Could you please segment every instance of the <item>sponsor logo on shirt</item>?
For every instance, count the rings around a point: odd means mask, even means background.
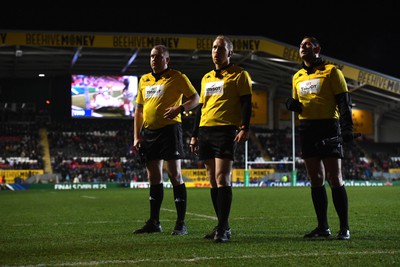
[[[218,95],[222,95],[223,93],[223,89],[224,81],[219,81],[217,82],[210,82],[205,85],[205,96]]]
[[[164,93],[164,85],[162,84],[160,85],[158,85],[146,86],[145,91],[145,97],[146,99],[150,98],[161,97]]]
[[[300,95],[305,96],[303,95],[312,94],[318,94],[320,91],[320,79],[311,79],[313,80],[309,80],[301,82],[300,83]]]

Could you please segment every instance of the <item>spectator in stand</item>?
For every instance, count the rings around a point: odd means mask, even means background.
[[[74,183],[80,183],[80,180],[77,173],[74,177],[73,182]]]

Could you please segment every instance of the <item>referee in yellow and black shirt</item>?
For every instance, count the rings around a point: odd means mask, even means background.
[[[211,186],[210,192],[213,206],[218,219],[218,224],[209,234],[205,235],[205,239],[212,239],[216,242],[227,242],[231,236],[231,230],[228,222],[232,200],[231,175],[236,144],[247,142],[249,135],[249,128],[251,113],[252,81],[248,72],[242,68],[230,62],[233,52],[233,44],[228,37],[219,34],[213,42],[212,51],[212,58],[215,69],[205,74],[202,79],[199,106],[196,115],[195,123],[190,145],[191,151],[198,154],[200,160],[204,161]]]
[[[176,223],[171,235],[183,235],[188,233],[185,221],[187,202],[187,196],[186,187],[181,172],[181,159],[184,158],[181,113],[186,110],[190,110],[198,105],[199,95],[186,75],[168,67],[170,60],[169,51],[165,45],[157,45],[151,50],[150,61],[152,72],[141,76],[139,83],[134,122],[134,147],[139,150],[144,151],[147,173],[150,186],[150,217],[142,228],[135,230],[134,234],[162,232],[162,228],[159,220],[161,205],[164,197],[163,176],[163,166],[165,161],[169,179],[173,187],[173,193],[177,215]]]
[[[350,232],[348,220],[348,199],[342,174],[343,142],[351,142],[354,136],[353,131],[352,111],[351,101],[346,82],[342,73],[335,65],[326,63],[320,57],[321,45],[315,37],[304,37],[300,43],[299,52],[302,62],[302,68],[292,78],[292,98],[288,99],[286,103],[287,109],[298,113],[298,117],[300,121],[299,133],[302,157],[304,161],[308,178],[311,183],[311,196],[318,224],[314,230],[304,235],[304,238],[328,238],[331,234],[327,216],[328,202],[325,181],[327,181],[332,191],[332,200],[340,222],[340,229],[335,239],[344,240],[350,239]],[[321,142],[328,139],[339,140],[335,142]]]

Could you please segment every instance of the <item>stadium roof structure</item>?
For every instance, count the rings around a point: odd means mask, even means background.
[[[0,30],[0,78],[30,78],[37,77],[39,73],[45,73],[48,77],[72,74],[103,75],[135,75],[139,76],[150,71],[149,61],[150,50],[156,44],[165,44],[170,50],[171,59],[170,67],[184,72],[192,81],[195,86],[199,88],[201,77],[213,67],[211,56],[211,46],[215,36],[196,35],[114,33],[60,32]],[[230,36],[234,44],[234,54],[231,61],[247,69],[254,82],[254,90],[267,90],[270,96],[288,98],[291,94],[291,86],[292,76],[299,68],[301,60],[298,54],[298,47],[263,37],[255,36]],[[392,77],[322,55],[324,59],[338,66],[343,72],[356,107],[370,111],[381,119],[397,120],[400,113],[400,79]]]

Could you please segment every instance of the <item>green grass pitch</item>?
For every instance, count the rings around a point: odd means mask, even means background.
[[[400,266],[400,187],[347,187],[349,202],[349,219],[351,230],[351,240],[341,241],[332,239],[313,241],[303,239],[303,235],[317,225],[311,201],[310,189],[306,187],[233,188],[233,201],[230,219],[232,234],[230,242],[222,244],[203,239],[203,235],[211,230],[217,223],[211,204],[209,188],[188,188],[188,205],[186,221],[189,234],[184,236],[171,236],[176,217],[171,188],[166,188],[161,213],[162,233],[133,235],[131,231],[142,226],[149,216],[148,189],[136,189],[120,188],[100,190],[85,190],[63,191],[50,190],[0,191],[0,222],[2,230],[0,236],[0,266],[206,266],[378,266]],[[328,188],[329,206],[329,222],[334,237],[338,230],[338,221]]]

